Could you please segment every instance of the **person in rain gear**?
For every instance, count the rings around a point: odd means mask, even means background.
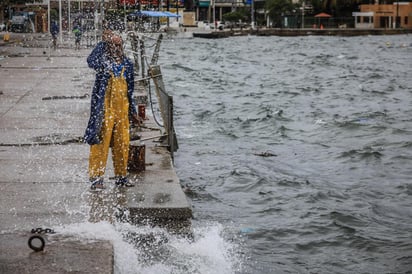
[[[52,40],[54,49],[56,49],[57,45],[57,38],[59,31],[59,27],[55,21],[54,20],[51,24],[50,31],[52,36]]]
[[[82,34],[81,28],[77,25],[75,25],[72,31],[74,33],[75,37],[75,48],[76,50],[80,50],[80,45]]]
[[[51,27],[51,31],[50,29],[52,36],[57,38],[57,36],[59,32],[59,28],[58,24],[54,21],[52,21]]]
[[[109,28],[105,28],[102,41],[97,44],[87,59],[89,67],[96,71],[96,78],[91,97],[91,111],[89,120],[84,137],[85,142],[90,145],[89,168],[89,179],[92,190],[99,189],[104,189],[103,178],[106,166],[109,148],[111,145],[112,151],[115,178],[115,182],[117,186],[134,186],[128,181],[127,174],[127,167],[130,137],[129,139],[129,118],[138,123],[138,118],[135,104],[133,99],[134,83],[134,71],[132,62],[123,54],[122,40],[120,36],[114,32]]]

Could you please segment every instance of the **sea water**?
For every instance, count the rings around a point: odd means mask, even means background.
[[[214,40],[200,39],[165,39],[159,58],[167,91],[174,97],[174,122],[179,145],[174,161],[178,176],[193,207],[194,216],[190,235],[173,234],[163,229],[119,223],[100,222],[96,224],[87,222],[54,228],[60,232],[90,239],[107,239],[113,241],[115,256],[115,273],[335,273],[410,273],[412,266],[412,48],[412,35],[391,36],[331,37],[317,36],[293,37],[235,37]]]
[[[215,239],[236,246],[225,251],[231,253],[228,271],[235,273],[410,273],[412,267],[412,35],[390,36],[331,37],[319,36],[291,37],[236,37],[212,40],[198,38],[163,41],[160,60],[167,89],[174,96],[175,126],[179,142],[179,150],[175,155],[176,170],[183,185],[190,190],[189,198],[193,204],[194,218],[200,228],[212,221],[220,232]]]

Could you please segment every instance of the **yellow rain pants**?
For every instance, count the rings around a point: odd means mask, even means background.
[[[92,145],[90,146],[89,169],[89,177],[92,178],[102,177],[104,174],[107,162],[109,147],[112,146],[112,156],[115,176],[127,176],[127,167],[129,147],[129,119],[128,117],[129,103],[127,95],[127,83],[124,74],[124,67],[119,77],[111,76],[109,80],[105,96],[104,108],[104,118],[101,131],[102,141],[100,144]]]

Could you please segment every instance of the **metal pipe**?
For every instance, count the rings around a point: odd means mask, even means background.
[[[302,25],[301,27],[303,30],[304,26],[304,18],[305,6],[305,2],[306,1],[302,0]]]
[[[48,0],[48,32],[50,32],[50,1],[52,0]]]
[[[163,135],[159,135],[155,136],[142,139],[138,140],[141,141],[145,141],[149,140],[163,137],[167,137],[168,135],[169,134],[165,134]]]
[[[68,32],[70,38],[71,30],[71,4],[70,0],[68,0]]]
[[[59,0],[59,31],[60,43],[63,43],[62,32],[62,5],[61,0]]]
[[[399,0],[397,2],[397,12],[395,22],[396,22],[395,24],[396,28],[399,28],[400,26],[400,22],[401,24],[400,19],[398,24],[399,10]]]
[[[254,0],[251,0],[251,29],[253,30],[255,28],[255,24],[254,11]]]
[[[213,0],[213,16],[212,14],[213,22],[214,29],[216,32],[217,24],[214,22],[216,21],[215,14],[215,1],[217,0]]]

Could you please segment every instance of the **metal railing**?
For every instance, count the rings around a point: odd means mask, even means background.
[[[160,110],[163,122],[163,127],[166,132],[167,140],[167,145],[173,159],[173,152],[177,151],[178,145],[173,122],[173,97],[167,93],[164,84],[163,79],[159,65],[150,65],[149,72],[151,77],[154,83],[156,89],[156,93],[159,103]]]
[[[151,37],[147,37],[141,33],[129,32],[127,36],[130,43],[132,53],[135,65],[135,74],[138,75],[140,70],[141,77],[140,82],[149,93],[149,98],[154,119],[158,126],[163,127],[163,135],[161,141],[167,146],[173,160],[173,153],[178,150],[178,145],[173,123],[173,97],[167,93],[163,80],[160,67],[157,63],[159,56],[160,45],[163,36],[160,34],[156,40],[156,43],[150,46],[145,43],[145,38],[153,40],[155,39]],[[157,121],[153,108],[153,98],[151,97],[150,78],[153,82],[155,87],[155,91],[162,121],[162,124]],[[147,52],[149,48],[153,48],[152,57],[149,63],[149,56]],[[145,75],[146,69],[148,66],[148,76]]]

